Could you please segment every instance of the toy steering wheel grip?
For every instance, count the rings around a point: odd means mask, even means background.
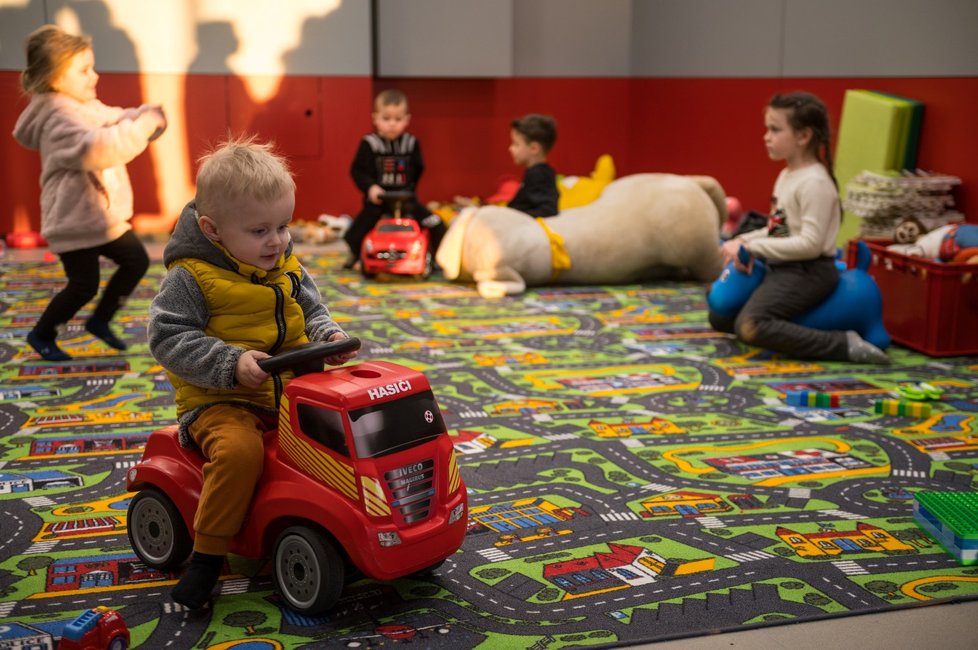
[[[415,197],[414,192],[407,190],[390,190],[384,192],[381,196],[382,199],[389,201],[404,201],[411,200]]]
[[[279,372],[339,354],[359,350],[361,346],[360,338],[352,337],[330,342],[312,342],[301,345],[257,362],[258,366],[264,371],[270,373]]]

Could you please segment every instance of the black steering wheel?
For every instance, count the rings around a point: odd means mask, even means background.
[[[380,197],[384,200],[392,203],[398,201],[408,201],[414,199],[414,192],[409,190],[387,190]]]
[[[295,347],[266,359],[257,362],[258,366],[267,373],[274,373],[290,369],[294,370],[297,375],[321,371],[322,364],[317,368],[310,364],[334,355],[360,350],[361,340],[355,337],[330,342],[311,342]]]

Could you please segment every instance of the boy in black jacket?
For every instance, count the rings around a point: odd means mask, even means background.
[[[372,116],[375,132],[363,137],[351,166],[351,177],[364,195],[363,207],[343,237],[351,250],[343,268],[352,268],[359,259],[362,241],[384,214],[383,196],[386,191],[409,191],[414,193],[424,169],[419,140],[406,131],[411,120],[406,96],[398,90],[389,89],[382,92],[376,97]],[[446,229],[440,217],[432,213],[416,199],[403,207],[404,215],[412,217],[430,230],[430,250],[435,253]]]
[[[526,167],[522,183],[513,199],[508,203],[508,207],[524,212],[534,217],[549,217],[558,214],[558,191],[555,171],[547,162],[547,156],[556,140],[556,122],[550,115],[530,114],[511,122],[511,143],[509,150],[515,164]]]

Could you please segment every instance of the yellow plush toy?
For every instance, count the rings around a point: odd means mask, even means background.
[[[558,181],[558,209],[562,211],[572,208],[583,206],[596,200],[608,184],[615,179],[616,171],[612,156],[605,154],[597,159],[593,172],[589,177],[563,176]]]

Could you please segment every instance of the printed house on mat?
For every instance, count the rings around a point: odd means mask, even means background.
[[[858,522],[854,531],[825,530],[814,533],[802,534],[783,527],[777,528],[776,535],[793,549],[799,557],[817,557],[834,556],[851,553],[898,551],[907,551],[914,550],[913,546],[903,543],[887,531],[874,525]]]

